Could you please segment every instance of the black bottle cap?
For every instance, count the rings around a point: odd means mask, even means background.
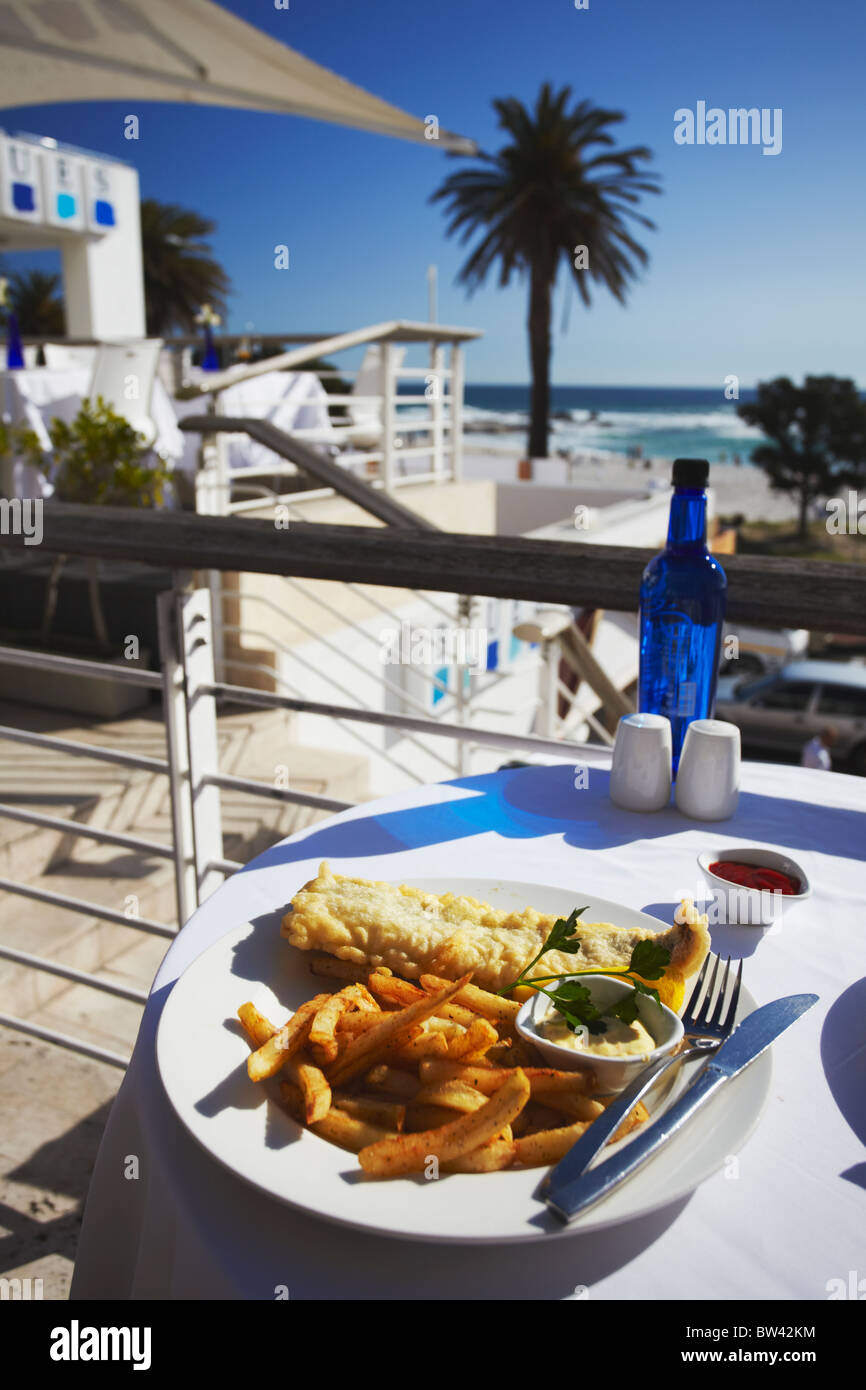
[[[709,475],[709,463],[706,459],[686,458],[679,458],[673,461],[672,482],[674,487],[701,489],[706,487]]]

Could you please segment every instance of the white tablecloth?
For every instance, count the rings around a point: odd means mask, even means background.
[[[51,449],[47,427],[53,417],[69,422],[77,414],[83,398],[87,395],[92,374],[91,366],[83,365],[60,369],[41,367],[0,372],[0,413],[14,423],[27,425],[34,430],[45,450]],[[171,399],[163,383],[155,378],[149,412],[157,431],[153,448],[171,465],[180,460],[184,452],[185,440],[177,425]],[[35,469],[19,461],[15,463],[12,480],[5,480],[11,495],[25,497],[50,496],[52,489]]]
[[[607,757],[591,754],[588,788],[576,791],[572,766],[512,770],[418,789],[347,811],[272,848],[230,880],[195,914],[168,952],[154,983],[129,1072],[113,1107],[91,1184],[72,1289],[73,1298],[273,1298],[276,1285],[287,1285],[292,1299],[567,1299],[586,1286],[589,1299],[825,1299],[828,1281],[862,1269],[866,1199],[866,916],[866,783],[850,776],[796,768],[745,764],[739,810],[719,827],[689,822],[672,809],[645,817],[617,810],[607,798]],[[275,932],[284,904],[325,857],[341,872],[388,879],[416,876],[496,876],[591,890],[670,921],[679,895],[697,888],[696,855],[707,846],[732,848],[749,842],[783,846],[801,863],[815,886],[812,899],[789,910],[778,933],[729,926],[712,930],[715,950],[745,957],[744,979],[759,1003],[790,993],[816,992],[821,1001],[776,1043],[773,1093],[763,1119],[734,1164],[716,1174],[688,1199],[623,1226],[558,1242],[482,1248],[422,1245],[366,1235],[306,1217],[261,1196],[219,1166],[184,1131],[164,1098],[154,1062],[154,1039],[161,1010],[174,979],[211,943],[243,921],[271,913]],[[130,1154],[140,1157],[140,1179],[125,1178]]]
[[[238,417],[246,416],[268,421],[288,433],[297,430],[315,429],[323,439],[333,434],[327,408],[327,394],[315,373],[274,371],[227,386],[220,394],[222,415]],[[280,467],[286,461],[244,434],[226,435],[230,468]],[[191,475],[195,474],[201,438],[198,434],[185,434],[182,468]],[[174,401],[173,405],[178,419],[191,414],[205,414],[209,407],[209,397],[200,397],[193,400]],[[209,373],[197,369],[191,379],[198,385],[207,385]]]

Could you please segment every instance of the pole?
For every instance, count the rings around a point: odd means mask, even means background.
[[[428,266],[427,274],[428,286],[428,322],[432,324],[438,322],[437,289],[438,271],[435,263]]]

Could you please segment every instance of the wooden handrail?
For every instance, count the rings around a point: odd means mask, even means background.
[[[293,522],[284,530],[267,520],[202,516],[191,513],[47,503],[43,510],[42,551],[140,562],[160,567],[261,573],[530,600],[623,611],[636,611],[641,573],[653,551],[635,548],[375,527],[340,526]],[[723,564],[729,580],[728,618],[772,628],[795,627],[866,636],[866,565],[726,555]],[[25,550],[25,536],[0,533],[0,546]]]
[[[237,364],[227,370],[210,373],[207,381],[198,383],[188,388],[191,393],[204,396],[217,392],[227,387],[272,371],[294,369],[320,357],[336,354],[351,348],[386,341],[407,343],[432,342],[443,343],[447,342],[458,343],[468,342],[482,336],[482,331],[448,325],[419,323],[401,320],[392,320],[335,335],[263,360],[243,365]]]
[[[243,433],[279,456],[292,462],[323,486],[331,488],[389,526],[420,530],[436,530],[435,525],[385,492],[372,488],[369,482],[329,459],[310,445],[280,429],[271,422],[258,418],[215,416],[186,416],[178,422],[182,430],[205,435],[219,433]]]

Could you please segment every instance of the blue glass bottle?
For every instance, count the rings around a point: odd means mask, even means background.
[[[672,724],[673,771],[675,775],[687,726],[693,719],[713,717],[728,582],[721,566],[709,552],[706,542],[706,487],[710,467],[706,460],[676,459],[673,466],[674,495],[671,503],[667,545],[647,566],[643,574],[640,593],[640,646],[639,711],[666,715]]]

